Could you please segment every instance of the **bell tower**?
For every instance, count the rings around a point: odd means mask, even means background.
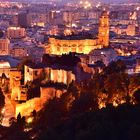
[[[108,47],[109,43],[109,16],[107,11],[103,11],[103,12],[100,18],[99,25],[98,39],[98,43],[104,46],[104,47]]]

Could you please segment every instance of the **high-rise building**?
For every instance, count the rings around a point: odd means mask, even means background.
[[[26,28],[31,26],[31,15],[27,12],[23,12],[25,13],[19,13],[18,18],[18,25],[21,27]]]
[[[104,11],[102,14],[102,15],[99,22],[99,29],[98,38],[99,44],[104,45],[102,46],[107,47],[109,44],[109,17],[108,12]]]

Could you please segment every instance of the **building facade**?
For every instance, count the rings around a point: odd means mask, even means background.
[[[91,50],[99,48],[102,48],[102,46],[97,44],[98,42],[98,40],[96,39],[75,39],[64,37],[63,39],[57,38],[49,38],[49,43],[47,47],[46,48],[46,53],[58,55],[67,54],[71,52],[81,53],[88,54]]]
[[[85,54],[89,54],[92,50],[97,49],[99,49],[103,47],[108,47],[109,43],[109,16],[107,12],[105,11],[104,10],[100,19],[99,29],[98,38],[85,36],[81,35],[72,35],[64,36],[56,37],[58,36],[51,37],[49,38],[49,42],[47,46],[45,46],[46,48],[46,53],[58,55],[67,54],[71,52],[73,52]]]
[[[94,64],[98,61],[102,61],[106,66],[111,62],[116,60],[117,58],[117,54],[113,49],[109,48],[104,48],[102,49],[98,49],[94,50],[91,54],[90,52],[89,59],[89,64]]]
[[[25,28],[32,26],[31,25],[31,17],[30,13],[26,12],[21,12],[23,13],[19,13],[18,16],[18,26]]]
[[[45,75],[45,81],[53,81],[55,83],[63,83],[67,85],[71,83],[74,79],[75,81],[75,75],[71,72],[73,71],[61,69],[59,68],[43,67],[44,66],[40,67],[34,67],[34,68],[30,66],[25,65],[24,68],[24,83],[25,85],[28,81],[32,81],[39,78],[42,74],[43,72]]]
[[[26,33],[25,28],[15,27],[9,27],[7,30],[7,37],[13,39],[17,39],[22,38],[26,36]]]
[[[0,55],[9,55],[9,50],[10,40],[8,39],[0,39]]]

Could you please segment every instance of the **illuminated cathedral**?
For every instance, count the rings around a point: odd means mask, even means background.
[[[98,44],[102,45],[104,47],[108,47],[109,43],[109,16],[107,12],[105,10],[102,14],[101,19],[100,17],[99,27],[98,40]]]
[[[49,40],[49,42],[47,46],[46,47],[46,53],[57,55],[68,54],[69,52],[73,52],[85,54],[89,54],[92,50],[96,49],[100,49],[104,47],[108,47],[109,43],[109,17],[108,12],[104,11],[101,16],[99,20],[100,20],[99,22],[98,37],[96,38],[89,38],[86,36],[87,37],[75,36],[54,37],[50,37]]]

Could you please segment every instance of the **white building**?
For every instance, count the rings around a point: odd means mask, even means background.
[[[4,72],[4,74],[5,74],[8,79],[9,77],[11,68],[12,69],[16,69],[14,68],[18,69],[16,67],[18,66],[19,62],[18,60],[13,58],[9,56],[0,56],[0,78]]]
[[[10,38],[15,39],[24,38],[26,36],[26,32],[25,28],[15,27],[9,27],[7,30],[7,37]]]
[[[40,78],[40,75],[41,77],[43,70],[45,73],[45,81],[53,81],[55,84],[55,82],[58,83],[70,84],[74,79],[75,81],[75,74],[72,74],[74,73],[70,70],[61,69],[59,66],[59,68],[57,67],[49,67],[45,66],[42,64],[38,64],[38,66],[34,66],[28,65],[30,66],[25,65],[24,68],[24,83],[25,85],[28,81],[32,81],[36,79]]]

